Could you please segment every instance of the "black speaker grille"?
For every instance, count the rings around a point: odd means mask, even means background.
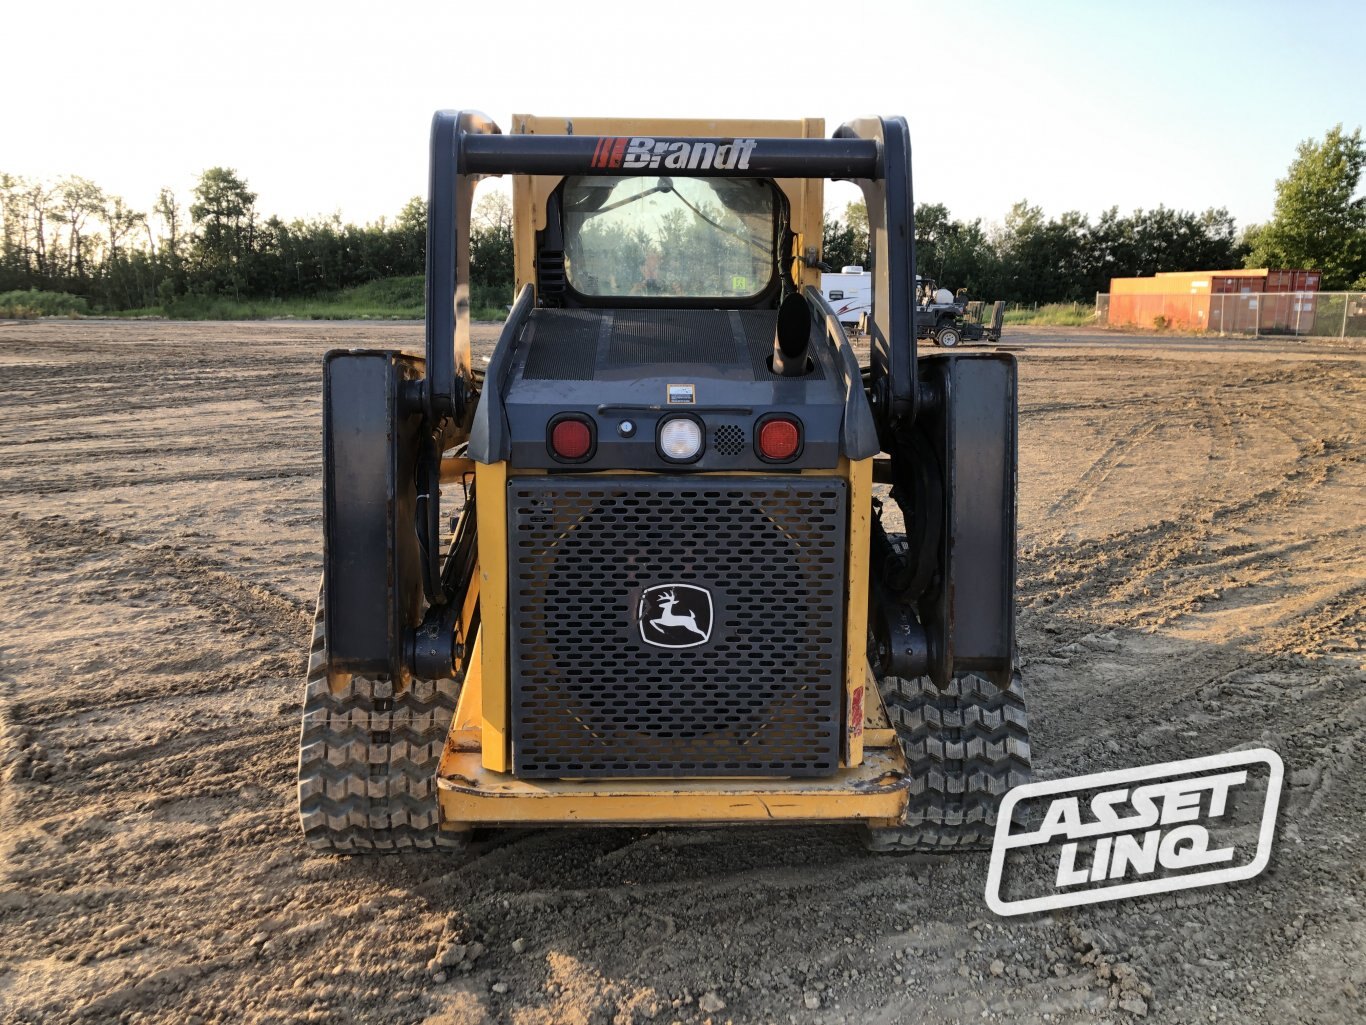
[[[713,433],[713,447],[716,452],[722,455],[731,456],[737,455],[744,451],[745,443],[745,432],[743,428],[737,425],[724,425],[717,428]]]

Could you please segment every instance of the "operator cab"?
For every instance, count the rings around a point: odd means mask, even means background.
[[[833,469],[841,458],[846,390],[836,351],[826,340],[825,320],[801,296],[789,273],[791,241],[788,200],[772,179],[573,175],[565,177],[545,200],[545,227],[537,233],[536,281],[539,301],[517,338],[503,395],[510,438],[509,465],[562,473],[621,469],[672,472]]]

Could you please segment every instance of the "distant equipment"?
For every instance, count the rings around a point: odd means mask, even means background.
[[[940,347],[949,348],[955,347],[963,341],[999,341],[1004,319],[1004,302],[985,303],[980,301],[968,301],[965,288],[956,296],[946,288],[939,287],[933,280],[916,276],[916,322],[918,338],[930,340]]]

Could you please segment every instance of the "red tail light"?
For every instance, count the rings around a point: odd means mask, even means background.
[[[592,448],[592,432],[588,424],[581,419],[567,418],[560,420],[553,425],[550,437],[550,446],[552,454],[562,460],[572,461],[581,460],[589,454]]]
[[[775,417],[764,422],[759,429],[758,440],[759,453],[765,460],[777,462],[787,461],[797,454],[801,446],[801,435],[800,426],[795,420],[783,417]]]

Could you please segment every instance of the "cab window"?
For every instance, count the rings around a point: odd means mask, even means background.
[[[597,297],[746,299],[761,294],[775,275],[778,203],[775,185],[763,179],[572,176],[565,180],[562,193],[566,270],[570,286],[582,295]]]

